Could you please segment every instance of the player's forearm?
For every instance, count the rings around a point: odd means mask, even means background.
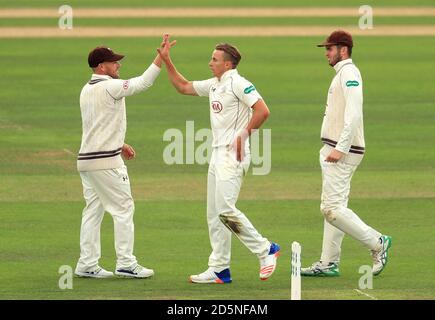
[[[187,94],[185,88],[189,85],[189,81],[182,75],[178,72],[175,66],[172,62],[171,59],[169,59],[165,61],[165,63],[169,79],[171,83],[176,89],[179,93],[183,94]]]
[[[344,125],[336,146],[335,148],[339,151],[347,154],[349,151],[353,140],[357,131],[358,125],[360,124],[362,116],[362,94],[359,92],[354,92],[351,94],[345,94],[346,105],[345,109],[344,118]]]
[[[263,100],[259,100],[253,107],[254,111],[253,110],[253,115],[251,119],[246,128],[248,134],[251,135],[253,129],[254,130],[260,128],[262,124],[266,121],[270,114],[270,112],[267,106],[264,102]]]
[[[149,88],[150,87],[151,87],[160,73],[160,69],[157,64],[153,63],[155,64],[151,64],[149,68],[140,76],[129,80],[130,85],[129,85],[131,88],[131,92],[127,92],[129,93],[125,95],[129,95],[134,94]]]
[[[162,60],[159,54],[158,53],[153,62],[153,63],[160,68],[162,67]]]
[[[343,129],[338,142],[335,148],[337,150],[341,152],[346,154],[348,153],[355,134],[356,129],[356,125],[352,123],[345,124],[345,125]]]
[[[107,91],[110,96],[115,99],[119,99],[136,94],[147,89],[152,86],[154,82],[160,73],[160,69],[156,64],[151,64],[147,70],[141,75],[137,77],[126,80],[116,79],[111,80],[107,87]]]
[[[347,154],[349,152],[351,145],[356,133],[359,122],[360,123],[362,115],[361,106],[347,105],[344,117],[344,126],[339,138],[337,144],[335,148],[339,151]]]

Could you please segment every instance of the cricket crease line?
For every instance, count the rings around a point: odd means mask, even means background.
[[[372,299],[373,300],[378,300],[377,298],[366,293],[361,291],[362,290],[356,289],[354,289],[355,291],[368,297]]]

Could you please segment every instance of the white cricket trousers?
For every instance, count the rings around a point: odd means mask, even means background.
[[[231,232],[233,232],[248,249],[260,258],[267,256],[270,248],[270,242],[265,238],[261,236],[244,214],[235,207],[238,198],[244,175],[244,172],[248,172],[250,161],[250,154],[246,154],[243,162],[238,162],[235,157],[235,152],[229,151],[227,146],[219,147],[213,149],[208,172],[207,191],[207,217],[210,241],[212,249],[208,264],[212,268],[218,272],[230,267],[231,251]]]
[[[322,187],[321,204],[320,208],[325,218],[324,223],[324,230],[321,260],[324,264],[332,262],[338,263],[340,260],[341,246],[344,235],[348,234],[353,238],[359,241],[366,247],[372,250],[378,248],[378,242],[381,234],[363,222],[348,206],[351,179],[358,165],[352,165],[341,162],[334,163],[326,162],[324,156],[320,155],[320,164],[322,171]]]
[[[127,169],[125,165],[119,168],[84,172],[80,172],[83,188],[83,192],[86,203],[82,216],[82,220],[80,236],[80,257],[77,265],[77,269],[84,272],[93,270],[98,264],[99,259],[101,255],[100,232],[101,225],[105,211],[110,213],[114,222],[114,231],[115,249],[117,257],[116,268],[127,268],[138,263],[133,253],[134,239],[134,225],[133,220],[134,206]]]

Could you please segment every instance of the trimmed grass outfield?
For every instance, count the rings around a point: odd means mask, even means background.
[[[359,22],[359,17],[294,17],[246,18],[242,17],[232,18],[219,17],[215,18],[190,18],[73,18],[74,27],[97,26],[105,26],[109,27],[120,26],[125,27],[146,26],[150,27],[161,26],[218,26],[222,25],[251,26],[263,25],[268,26],[309,26],[313,25],[340,26],[350,26],[355,25]],[[33,17],[31,18],[4,18],[0,19],[0,26],[4,27],[19,26],[57,26],[59,18],[43,18]],[[435,24],[435,17],[376,17],[375,24],[378,25],[431,25]]]
[[[204,79],[210,77],[207,65],[213,47],[218,41],[229,40],[240,48],[244,57],[238,70],[255,84],[271,109],[271,116],[264,127],[272,129],[272,173],[266,176],[247,176],[239,205],[263,235],[280,243],[283,249],[276,274],[266,282],[258,280],[258,260],[235,238],[233,242],[232,284],[224,286],[200,286],[187,283],[187,275],[204,271],[210,253],[205,213],[206,166],[194,165],[166,166],[161,157],[166,144],[162,139],[165,130],[175,127],[185,132],[185,120],[195,120],[195,129],[210,127],[207,99],[178,95],[168,82],[165,70],[150,91],[127,99],[128,125],[127,142],[135,147],[139,157],[128,165],[136,205],[135,224],[136,230],[135,253],[141,263],[155,269],[156,277],[146,280],[109,279],[104,281],[74,278],[74,289],[62,291],[58,287],[60,265],[75,266],[79,253],[79,231],[83,204],[80,179],[75,169],[75,155],[80,145],[81,125],[78,97],[83,85],[90,77],[85,58],[91,48],[103,43],[126,55],[121,72],[124,79],[137,75],[151,62],[160,39],[2,39],[0,58],[3,64],[0,95],[0,215],[0,299],[289,299],[290,245],[294,239],[302,244],[302,260],[304,265],[312,263],[320,255],[323,219],[319,211],[320,175],[318,164],[319,135],[327,90],[334,72],[326,63],[323,50],[314,46],[324,37],[284,38],[179,38],[172,57],[181,72],[190,79]],[[365,83],[365,124],[367,156],[354,177],[350,205],[366,222],[393,237],[391,259],[385,271],[374,282],[374,289],[365,291],[379,299],[435,299],[435,289],[433,232],[435,204],[435,92],[433,88],[435,41],[433,37],[356,37],[353,58],[361,70]],[[342,276],[335,279],[302,279],[302,299],[369,299],[357,292],[360,266],[371,262],[368,251],[347,236],[343,246]],[[103,221],[101,266],[114,269],[113,224],[109,215]]]
[[[67,5],[81,7],[172,7],[227,7],[231,6],[246,7],[269,7],[273,6],[280,7],[285,6],[298,7],[304,7],[308,6],[313,7],[318,6],[341,7],[358,7],[362,5],[367,5],[387,7],[396,6],[410,6],[414,7],[425,6],[433,6],[432,0],[375,0],[366,0],[363,4],[358,0],[329,0],[326,5],[324,1],[318,0],[311,1],[299,0],[238,0],[236,4],[231,0],[222,0],[218,1],[206,0],[185,0],[181,3],[177,0],[162,0],[158,1],[146,0],[129,0],[125,2],[121,2],[116,0],[70,0]],[[6,0],[0,0],[0,7],[58,7],[66,3],[62,0],[40,0],[36,2],[32,0],[21,0],[12,4]]]
[[[135,219],[136,237],[136,255],[146,264],[155,268],[156,276],[147,280],[107,279],[103,280],[74,278],[73,290],[59,290],[57,269],[64,264],[74,264],[78,253],[78,233],[82,206],[81,202],[50,202],[2,203],[2,237],[7,237],[8,243],[3,243],[1,249],[1,260],[7,263],[0,268],[2,272],[0,298],[7,299],[289,299],[290,239],[298,239],[303,245],[303,262],[310,262],[318,256],[321,245],[321,235],[322,225],[315,201],[241,201],[239,206],[247,211],[253,223],[259,227],[264,234],[270,235],[285,246],[276,273],[266,282],[258,280],[258,261],[237,240],[233,240],[232,285],[191,285],[187,280],[188,275],[203,270],[209,254],[208,237],[205,228],[204,203],[200,201],[138,201]],[[427,273],[431,268],[429,245],[432,227],[427,221],[433,221],[434,202],[428,199],[402,199],[398,200],[362,200],[352,201],[353,207],[360,212],[369,223],[395,236],[390,263],[383,274],[374,280],[374,289],[365,291],[379,299],[434,299],[433,275]],[[357,293],[359,277],[358,267],[370,263],[369,253],[347,237],[343,246],[342,277],[332,279],[302,279],[302,299],[368,299]],[[113,226],[111,220],[106,217],[103,223],[102,236],[103,245],[101,265],[114,269]],[[407,214],[410,207],[417,208],[414,216]]]

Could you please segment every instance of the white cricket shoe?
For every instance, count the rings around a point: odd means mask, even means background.
[[[388,251],[392,244],[392,237],[386,235],[382,235],[379,239],[379,241],[380,245],[381,245],[379,250],[371,250],[371,253],[373,262],[373,266],[372,271],[374,276],[378,275],[382,272],[386,265],[388,261]]]
[[[206,271],[200,274],[196,275],[191,275],[189,278],[189,282],[194,283],[206,284],[211,283],[223,284],[227,283],[231,283],[232,281],[229,268],[225,269],[220,272],[215,272],[213,268],[208,268]]]
[[[266,280],[272,275],[276,268],[277,262],[277,258],[279,257],[280,253],[280,246],[277,244],[272,242],[270,248],[268,255],[264,258],[260,259],[260,271],[259,275],[261,280]]]
[[[331,262],[327,264],[323,264],[322,261],[319,261],[314,263],[310,266],[309,267],[301,268],[301,276],[322,277],[336,277],[340,276],[339,267],[338,262]]]
[[[95,269],[91,271],[81,271],[77,269],[75,271],[75,275],[80,276],[78,277],[97,278],[109,278],[114,276],[113,272],[108,271],[104,269],[99,266],[97,266],[96,269]]]
[[[148,278],[154,275],[154,271],[152,269],[148,269],[138,264],[134,266],[129,268],[116,269],[115,274],[122,277],[133,278]]]

